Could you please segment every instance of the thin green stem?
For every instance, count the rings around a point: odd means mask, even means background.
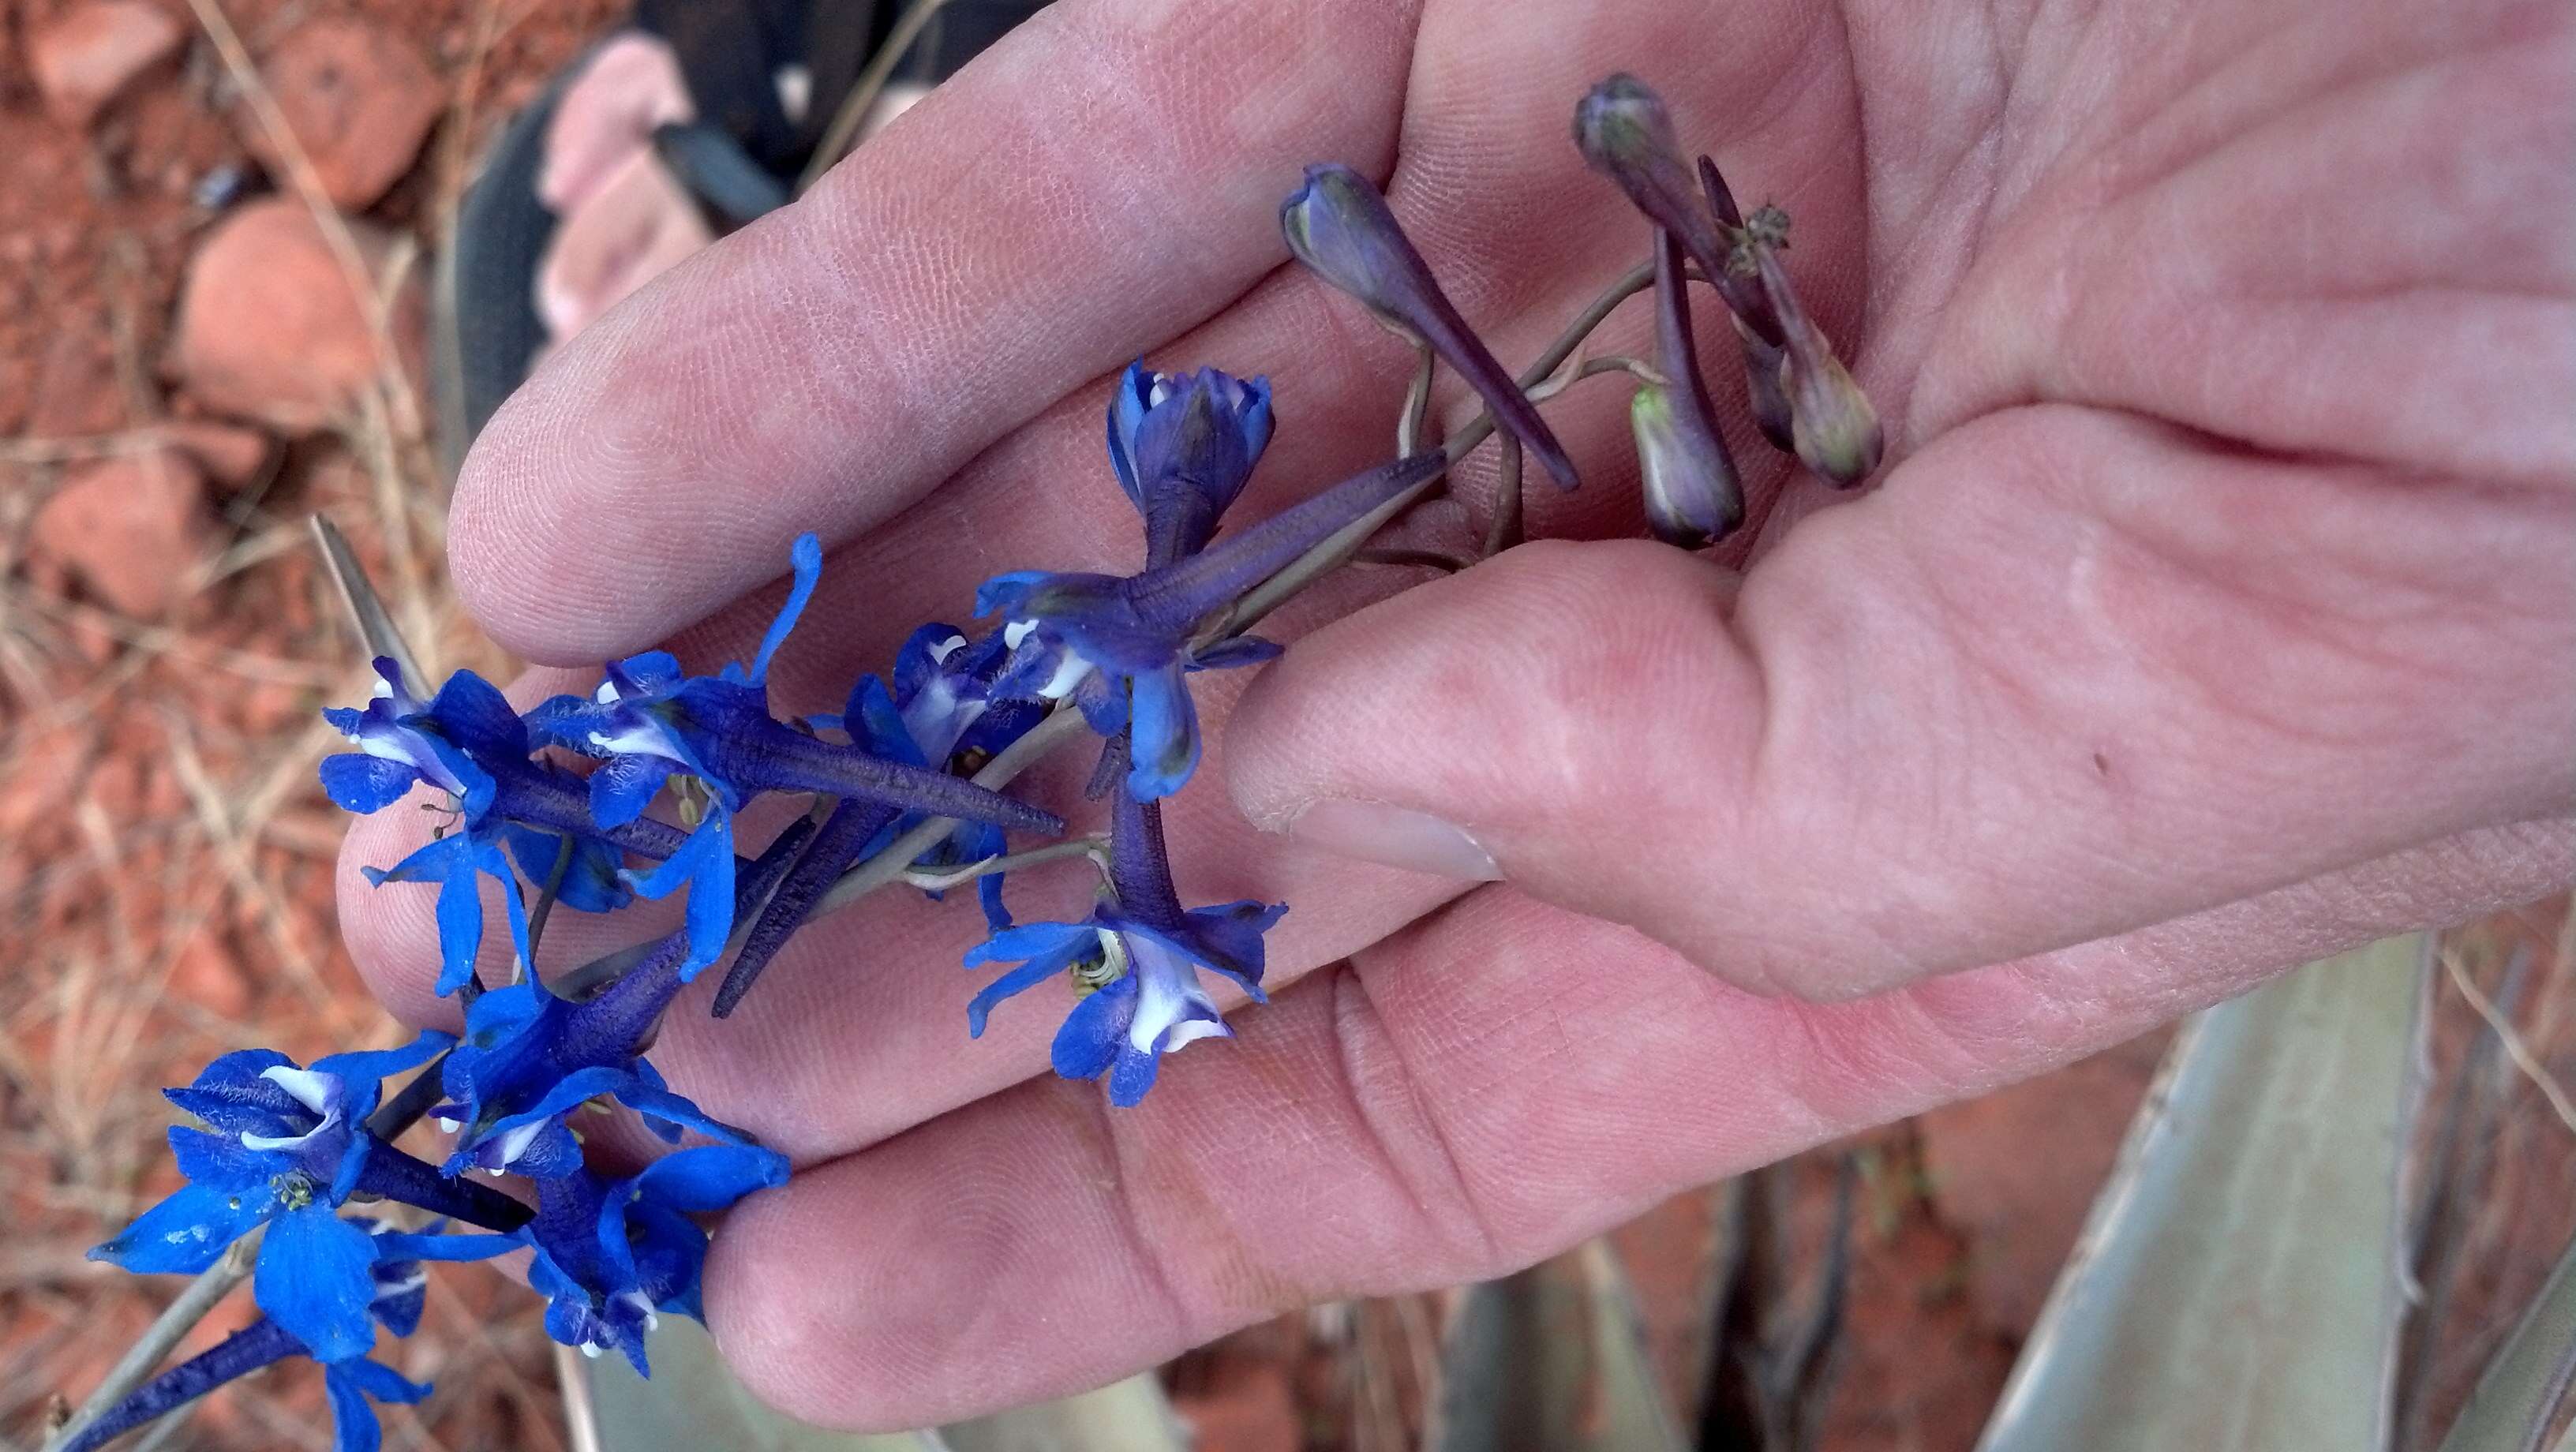
[[[542,940],[575,851],[575,843],[572,833],[559,834],[557,850],[538,898],[530,914],[528,936],[530,962],[525,966],[528,972],[535,972],[534,959]]]
[[[927,891],[946,891],[987,876],[1016,871],[1067,858],[1086,857],[1107,871],[1106,838],[1098,834],[1088,834],[1019,853],[990,857],[944,873],[909,867],[901,875],[902,882]]]
[[[1396,439],[1397,458],[1409,458],[1416,452],[1426,423],[1437,355],[1428,344],[1416,339],[1414,343],[1419,361],[1399,417]]]

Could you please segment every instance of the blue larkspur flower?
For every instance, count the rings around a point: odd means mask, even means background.
[[[677,1149],[628,1178],[609,1180],[586,1170],[538,1181],[538,1214],[518,1235],[536,1250],[528,1283],[549,1301],[544,1323],[551,1338],[595,1358],[611,1349],[625,1355],[640,1374],[650,1375],[644,1339],[662,1312],[703,1319],[700,1280],[709,1239],[690,1217],[725,1210],[748,1194],[786,1182],[788,1161],[770,1150],[736,1144]]]
[[[426,704],[410,694],[397,663],[379,657],[377,691],[365,708],[327,708],[325,718],[361,750],[324,757],[319,770],[327,795],[345,810],[364,814],[382,810],[422,782],[449,794],[458,817],[454,826],[389,869],[363,869],[371,883],[429,881],[440,885],[437,909],[441,954],[437,992],[452,993],[470,978],[485,929],[477,879],[489,876],[500,883],[516,957],[524,972],[528,948],[525,910],[510,857],[535,880],[547,881],[562,843],[573,844],[557,893],[558,902],[583,911],[610,912],[631,899],[619,878],[621,852],[628,849],[666,858],[679,846],[679,834],[661,823],[621,824],[606,834],[590,816],[585,785],[566,771],[531,760],[529,732],[495,686],[469,671],[456,672]]]
[[[62,1452],[88,1452],[221,1386],[295,1356],[315,1356],[315,1351],[270,1317],[261,1317],[215,1346],[136,1388],[66,1445]],[[416,1331],[425,1303],[423,1260],[474,1260],[508,1252],[521,1243],[514,1235],[438,1235],[436,1226],[421,1234],[404,1234],[368,1217],[350,1217],[347,1222],[368,1235],[376,1257],[369,1269],[369,1314],[397,1339]],[[432,1390],[366,1358],[363,1348],[357,1356],[324,1362],[325,1383],[334,1415],[333,1452],[378,1452],[382,1435],[371,1403],[416,1403]]]
[[[1206,968],[1263,1003],[1264,934],[1286,910],[1284,905],[1247,900],[1184,911],[1171,882],[1158,803],[1141,803],[1121,792],[1112,799],[1112,894],[1080,922],[1031,923],[1001,930],[966,955],[967,967],[1014,961],[1021,964],[980,991],[968,1006],[970,1034],[979,1038],[994,1005],[1058,975],[1069,975],[1085,993],[1059,1029],[1050,1052],[1054,1069],[1062,1078],[1085,1079],[1108,1075],[1112,1103],[1133,1106],[1154,1085],[1161,1057],[1201,1038],[1231,1035],[1198,970]]]
[[[1361,301],[1381,322],[1429,344],[1484,400],[1492,414],[1564,488],[1575,488],[1579,477],[1558,441],[1522,390],[1471,329],[1438,284],[1373,183],[1346,165],[1309,165],[1302,185],[1281,204],[1283,237],[1298,260],[1336,288]]]
[[[1102,736],[1132,730],[1133,748],[1126,786],[1139,799],[1154,800],[1178,790],[1194,771],[1201,750],[1195,708],[1183,676],[1190,671],[1246,666],[1276,657],[1278,646],[1246,635],[1200,646],[1193,638],[1217,612],[1353,521],[1432,478],[1446,465],[1434,450],[1393,462],[1349,480],[1202,550],[1130,577],[1025,570],[991,577],[977,592],[978,614],[1001,614],[1013,659],[993,693],[1021,699],[1073,700]]]
[[[671,1090],[642,1052],[687,977],[688,931],[684,929],[647,946],[640,960],[591,998],[576,1000],[556,995],[537,977],[485,993],[467,1009],[465,1038],[447,1056],[442,1071],[448,1101],[431,1112],[457,1136],[444,1173],[515,1171],[537,1177],[569,1173],[580,1167],[580,1145],[564,1121],[585,1103],[604,1097],[629,1106],[666,1140],[676,1141],[685,1128],[737,1143],[749,1138]],[[764,850],[734,886],[739,902],[757,902],[772,892],[815,831],[812,822],[800,819]]]
[[[716,676],[688,676],[668,652],[648,652],[611,664],[593,698],[558,697],[529,714],[528,723],[541,741],[607,759],[590,778],[592,816],[604,827],[634,821],[670,776],[683,773],[704,782],[714,802],[685,845],[657,869],[627,878],[637,894],[661,898],[689,884],[690,974],[714,961],[732,929],[732,818],[753,796],[770,791],[809,792],[1042,832],[1062,832],[1062,819],[943,772],[887,761],[858,744],[830,743],[771,714],[766,686],[768,667],[811,597],[823,562],[818,538],[808,533],[794,542],[792,591],[749,664],[729,663]]]
[[[504,1229],[525,1219],[524,1207],[481,1187],[460,1187],[370,1133],[363,1122],[376,1106],[382,1077],[421,1065],[454,1040],[432,1030],[399,1049],[327,1056],[304,1068],[273,1050],[241,1050],[218,1058],[187,1088],[165,1091],[173,1102],[212,1127],[212,1132],[173,1126],[168,1139],[188,1183],[89,1254],[135,1272],[200,1273],[240,1237],[265,1224],[253,1278],[258,1306],[324,1360],[360,1353],[373,1337],[366,1319],[377,1252],[364,1231],[335,1213],[352,1195],[363,1191]]]
[[[1149,371],[1141,361],[1131,364],[1119,382],[1108,413],[1108,446],[1120,483],[1147,523],[1147,565],[1164,565],[1202,549],[1247,482],[1273,431],[1271,396],[1267,378],[1239,379],[1213,368],[1171,373]]]

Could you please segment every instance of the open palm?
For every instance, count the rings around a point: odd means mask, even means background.
[[[819,597],[771,680],[784,707],[820,710],[998,569],[1129,567],[1142,544],[1099,445],[1106,378],[1131,358],[1273,376],[1280,431],[1238,513],[1249,518],[1387,456],[1409,352],[1284,259],[1274,211],[1307,160],[1342,159],[1377,177],[1465,314],[1515,367],[1645,250],[1646,227],[1566,140],[1573,100],[1603,73],[1640,72],[1746,196],[1793,215],[1792,273],[1889,423],[1890,462],[1873,493],[1829,509],[1730,419],[1760,527],[1720,562],[1640,542],[1621,387],[1587,382],[1548,408],[1587,483],[1531,502],[1539,542],[1452,577],[1361,566],[1298,602],[1282,635],[1325,621],[1255,683],[1200,676],[1212,752],[1170,819],[1184,898],[1285,900],[1271,1006],[1238,1014],[1239,1040],[1183,1054],[1137,1110],[1044,1075],[1047,990],[1009,1004],[982,1043],[963,1041],[974,913],[889,893],[809,929],[726,1023],[685,994],[656,1054],[681,1090],[798,1158],[800,1176],[734,1215],[709,1267],[710,1320],[746,1378],[789,1410],[824,1423],[916,1424],[1101,1381],[1289,1305],[1485,1276],[1539,1258],[1684,1186],[2055,1065],[2351,941],[2552,891],[2576,874],[2576,194],[2571,13],[2559,3],[1751,4],[1328,0],[1144,6],[1065,0],[975,64],[791,208],[704,253],[589,329],[493,421],[455,500],[454,572],[490,632],[536,661],[579,667],[668,638],[694,664],[741,654],[773,606],[787,538],[812,527],[836,545]],[[361,883],[422,828],[386,812],[353,832],[343,881],[353,945],[397,1011],[436,1021],[429,893]],[[1410,808],[1464,827],[1505,879],[1485,886],[1368,866],[1279,835],[1317,800]],[[636,923],[558,919],[550,965],[635,939]],[[1422,524],[1470,536],[1492,463],[1483,455]],[[1306,817],[1305,837],[1365,854],[1366,807]],[[1024,917],[1086,895],[1073,868],[1014,889]],[[1646,332],[1638,303],[1597,344],[1630,351]]]

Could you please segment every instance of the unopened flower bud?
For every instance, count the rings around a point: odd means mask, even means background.
[[[1619,72],[1596,84],[1577,105],[1573,128],[1574,140],[1590,166],[1615,182],[1641,212],[1676,237],[1738,317],[1767,339],[1775,338],[1777,326],[1753,280],[1727,270],[1728,246],[1717,224],[1715,204],[1703,205],[1681,156],[1670,117],[1658,93],[1634,76]]]
[[[1794,449],[1803,464],[1833,486],[1854,487],[1879,465],[1884,441],[1874,408],[1833,352],[1830,342],[1804,313],[1786,273],[1768,245],[1752,248],[1764,289],[1783,326],[1786,356],[1782,379],[1790,405]]]
[[[1762,435],[1781,452],[1795,452],[1794,424],[1790,402],[1784,388],[1783,375],[1786,359],[1784,350],[1763,341],[1739,321],[1736,328],[1746,373],[1751,410]]]
[[[1728,535],[1744,520],[1744,504],[1739,480],[1697,367],[1679,243],[1670,232],[1656,229],[1657,366],[1666,381],[1640,386],[1631,399],[1631,421],[1640,464],[1647,518],[1657,538],[1684,549],[1699,549]]]
[[[1331,285],[1363,302],[1381,321],[1428,344],[1476,390],[1503,428],[1508,429],[1563,487],[1574,488],[1579,481],[1569,458],[1534,406],[1447,299],[1373,184],[1345,165],[1308,166],[1304,184],[1282,204],[1281,227],[1292,254]]]

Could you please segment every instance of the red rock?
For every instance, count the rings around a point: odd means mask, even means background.
[[[188,455],[212,483],[227,491],[244,488],[258,480],[267,469],[276,452],[274,441],[257,429],[213,422],[187,421],[164,425],[162,432],[168,442]]]
[[[66,808],[82,779],[93,746],[86,725],[66,722],[41,731],[25,734],[6,758],[6,770],[0,770],[0,840],[19,847],[34,827]]]
[[[211,541],[200,476],[194,465],[175,449],[162,448],[99,460],[75,470],[37,512],[29,530],[31,552],[64,566],[99,603],[130,616],[149,619],[164,614],[187,585],[187,577]]]
[[[170,981],[175,992],[220,1017],[238,1019],[251,1007],[254,987],[246,969],[215,927],[207,924],[180,946]]]
[[[290,434],[312,433],[350,412],[360,391],[379,376],[383,359],[368,321],[371,301],[360,297],[312,215],[298,201],[274,198],[240,207],[207,235],[189,264],[167,367],[184,389],[215,412],[258,420]],[[415,356],[425,327],[417,275],[407,278],[388,320],[394,346],[402,357]],[[352,220],[348,226],[370,271],[382,278],[391,249],[389,232]]]
[[[312,161],[326,195],[339,207],[357,211],[377,202],[412,165],[446,103],[445,88],[409,38],[356,18],[327,18],[302,25],[264,60],[261,71],[294,135]],[[264,129],[245,115],[242,138],[276,176],[286,175]]]
[[[110,754],[100,758],[86,781],[84,794],[114,825],[123,826],[133,821],[142,798],[142,770],[140,762],[132,756]]]
[[[127,405],[118,385],[108,323],[102,314],[91,314],[55,331],[36,370],[25,427],[41,437],[68,438],[111,432],[123,425]]]
[[[141,75],[177,54],[186,34],[175,17],[158,6],[141,0],[90,0],[33,33],[28,40],[28,65],[50,115],[67,126],[82,129]]]
[[[1931,1111],[1917,1120],[1939,1219],[1968,1240],[1968,1293],[1983,1325],[2014,1340],[2026,1337],[2079,1231],[2157,1066],[2169,1034],[2157,1032],[2004,1091]]]

